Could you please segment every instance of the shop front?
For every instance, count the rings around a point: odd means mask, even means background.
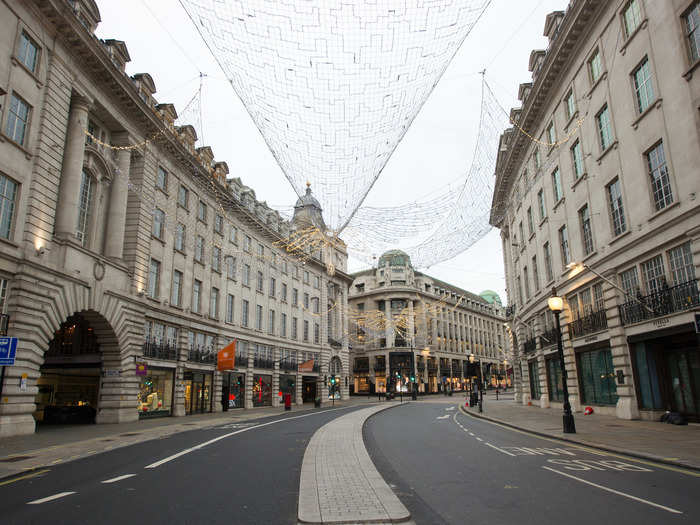
[[[272,406],[272,376],[270,375],[257,374],[253,376],[252,393],[254,407],[265,406]]]
[[[690,324],[627,338],[631,351],[639,409],[656,418],[655,411],[665,411],[678,412],[694,423],[700,421],[700,337],[695,332],[694,325]]]
[[[375,376],[375,387],[376,393],[386,393],[386,377],[384,376]]]
[[[302,376],[302,401],[305,403],[310,402],[314,402],[316,398],[317,386],[317,377],[311,376]]]
[[[224,411],[231,409],[244,408],[245,386],[245,374],[238,372],[224,372],[222,375],[222,407]]]
[[[604,343],[600,345],[590,346],[580,349],[576,349],[576,357],[581,403],[585,405],[615,406],[618,399],[611,350],[608,344]]]
[[[296,375],[291,375],[281,374],[279,377],[279,390],[282,392],[283,396],[287,394],[291,394],[291,403],[294,404],[296,403]]]
[[[174,369],[152,367],[145,363],[139,363],[136,370],[137,376],[140,378],[138,396],[138,411],[140,419],[170,416],[172,413],[172,405],[174,393]]]
[[[360,375],[355,374],[354,379],[354,393],[359,394],[370,394],[370,388],[371,382],[368,374],[364,374]]]
[[[184,389],[185,412],[187,415],[197,413],[212,412],[213,373],[205,372],[186,370],[183,375]]]

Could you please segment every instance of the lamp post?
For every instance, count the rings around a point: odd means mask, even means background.
[[[555,320],[557,333],[557,348],[561,371],[564,400],[563,411],[563,433],[576,433],[574,418],[569,400],[567,380],[567,373],[565,368],[563,350],[562,338],[560,320],[560,315],[563,308],[563,299],[557,295],[556,288],[552,287],[552,295],[548,300],[548,306],[555,316]]]

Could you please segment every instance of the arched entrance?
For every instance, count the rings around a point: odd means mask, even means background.
[[[341,399],[341,387],[343,379],[342,372],[342,364],[340,359],[337,355],[331,358],[329,365],[329,372],[331,380],[329,387],[329,399]]]
[[[94,423],[99,406],[104,346],[110,347],[117,340],[107,322],[98,314],[88,311],[73,314],[61,324],[48,346],[37,382],[36,409],[33,415],[38,423]]]

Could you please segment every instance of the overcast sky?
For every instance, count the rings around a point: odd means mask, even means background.
[[[375,207],[414,201],[426,193],[433,192],[466,173],[471,162],[477,132],[481,86],[480,70],[486,69],[486,78],[499,101],[506,110],[519,105],[517,98],[518,85],[531,79],[527,66],[531,49],[546,49],[547,41],[542,35],[546,15],[552,11],[566,8],[567,0],[493,0],[487,11],[469,36],[390,160],[366,202]],[[99,38],[124,40],[132,58],[126,69],[129,74],[149,72],[156,83],[158,102],[173,102],[180,113],[199,88],[200,72],[206,74],[203,85],[202,109],[203,121],[197,130],[203,140],[198,145],[211,145],[217,160],[227,161],[232,176],[238,176],[255,190],[257,198],[273,206],[293,206],[296,195],[280,170],[262,138],[177,0],[97,0],[102,19],[97,31]],[[496,290],[505,302],[505,282],[499,232],[495,230],[458,257],[424,270],[429,275],[476,293],[489,289]],[[196,112],[184,114],[195,125]],[[361,269],[355,263],[349,270]]]

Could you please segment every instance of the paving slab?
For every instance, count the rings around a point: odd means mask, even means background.
[[[365,447],[361,429],[367,419],[378,412],[401,404],[397,402],[387,402],[380,405],[356,411],[338,418],[320,428],[313,436],[306,449],[301,470],[298,515],[298,523],[324,524],[377,523],[404,523],[410,520],[410,513],[394,493],[376,469]]]

